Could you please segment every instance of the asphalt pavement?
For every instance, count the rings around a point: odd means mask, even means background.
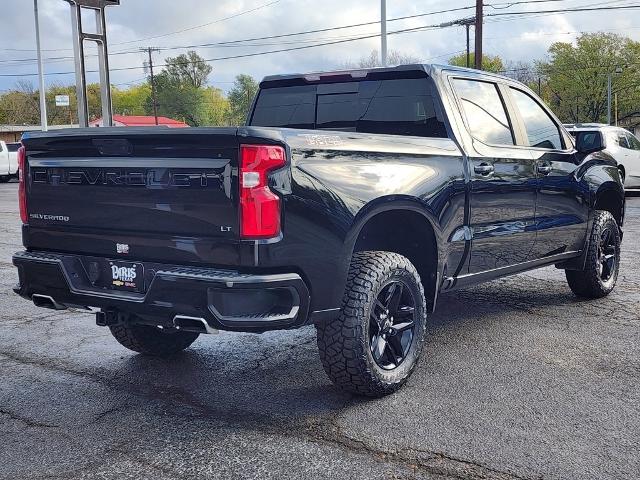
[[[325,376],[317,356],[314,328],[257,335],[229,333],[202,337],[186,352],[167,360],[142,357],[120,347],[105,328],[97,327],[92,315],[71,311],[58,312],[36,308],[10,291],[18,279],[10,256],[21,247],[16,183],[0,184],[0,479],[316,479],[563,479],[640,479],[640,198],[629,198],[620,278],[616,289],[609,297],[595,301],[577,300],[571,293],[560,270],[547,268],[441,296],[437,313],[430,318],[427,344],[420,364],[406,386],[397,394],[378,400],[363,400],[338,392]]]

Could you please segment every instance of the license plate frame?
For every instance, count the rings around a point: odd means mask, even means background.
[[[145,293],[144,264],[137,262],[114,260],[110,260],[105,263],[104,274],[105,286],[112,290],[137,293]]]

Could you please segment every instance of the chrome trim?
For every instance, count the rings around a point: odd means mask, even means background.
[[[202,324],[204,329],[202,333],[209,334],[218,334],[219,330],[212,328],[204,318],[199,317],[195,317],[183,315],[176,315],[173,319],[173,324],[176,329],[181,329],[181,327],[175,322],[181,320],[188,320],[198,322]]]
[[[67,308],[66,306],[59,303],[54,300],[51,296],[39,294],[33,294],[31,298],[33,303],[37,307],[54,309],[55,310],[66,310]],[[46,302],[42,304],[38,304],[36,299],[41,299]],[[50,305],[48,307],[47,303]]]

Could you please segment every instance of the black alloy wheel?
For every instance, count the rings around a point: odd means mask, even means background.
[[[393,280],[382,288],[377,297],[370,314],[369,333],[369,346],[374,360],[379,367],[386,370],[396,369],[405,359],[411,347],[414,335],[415,323],[415,300],[411,291],[401,280]]]
[[[617,260],[617,246],[615,240],[615,234],[611,230],[610,226],[607,226],[602,232],[597,250],[598,254],[598,274],[603,284],[607,282],[616,274],[618,265]]]

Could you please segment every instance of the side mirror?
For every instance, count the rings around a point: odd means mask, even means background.
[[[603,134],[599,131],[581,131],[576,133],[576,148],[578,152],[586,155],[592,153],[604,150],[605,148],[605,143]]]

